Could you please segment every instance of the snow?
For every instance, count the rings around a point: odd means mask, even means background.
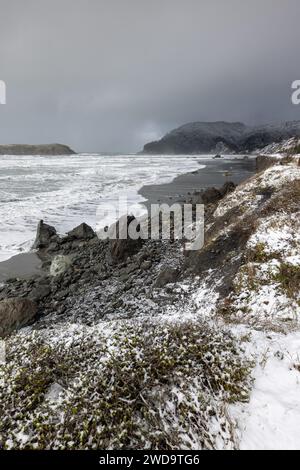
[[[52,383],[49,388],[46,394],[45,395],[45,400],[49,401],[50,402],[57,402],[61,397],[64,393],[64,388],[58,383]]]
[[[271,329],[276,325],[283,321],[288,322],[293,322],[298,323],[300,316],[300,307],[298,303],[287,297],[277,283],[266,285],[262,285],[256,290],[243,291],[240,295],[235,298],[233,305],[236,311],[236,315],[235,318],[241,321],[245,321],[255,325],[267,325]]]
[[[248,247],[254,247],[260,243],[264,245],[264,250],[267,254],[274,253],[282,254],[286,257],[291,257],[293,264],[299,258],[300,236],[300,212],[292,214],[276,214],[264,219],[261,221],[258,229],[249,240]]]
[[[255,176],[238,186],[236,190],[228,195],[225,199],[220,202],[214,214],[215,217],[220,217],[226,214],[230,210],[238,206],[243,207],[247,211],[253,211],[259,204],[263,198],[260,194],[256,194],[258,187],[261,191],[273,188],[278,191],[280,189],[287,183],[300,178],[300,167],[293,165],[276,165],[267,169],[261,175]]]
[[[282,208],[278,207],[269,215],[259,217],[257,227],[247,243],[246,250],[253,251],[260,245],[261,261],[245,263],[234,280],[235,290],[229,298],[232,314],[230,328],[239,337],[250,337],[245,343],[246,353],[252,357],[256,364],[252,374],[253,384],[249,403],[230,406],[229,414],[235,422],[239,449],[259,450],[276,449],[300,449],[300,333],[299,329],[300,309],[299,296],[296,291],[293,297],[283,286],[278,275],[283,264],[300,267],[300,212],[291,212],[288,207]],[[300,168],[293,163],[289,165],[275,165],[241,185],[221,203],[215,212],[215,217],[223,216],[233,207],[243,207],[240,218],[250,214],[256,215],[260,204],[259,193],[272,187],[273,197],[284,187],[288,187],[289,182],[300,179]],[[281,150],[286,151],[289,146],[295,145],[295,141],[290,141]],[[278,160],[281,155],[274,155]]]
[[[257,349],[256,353],[260,358],[254,371],[254,385],[251,395],[249,404],[242,406],[233,406],[231,412],[237,421],[240,434],[240,450],[287,450],[300,449],[300,369],[296,369],[300,362],[300,331],[285,336],[276,334],[270,335],[256,333],[251,344]]]
[[[261,155],[265,155],[273,157],[277,159],[283,158],[281,157],[296,147],[300,145],[300,138],[296,137],[293,137],[291,138],[279,143],[274,143],[267,146],[262,149],[258,152]]]

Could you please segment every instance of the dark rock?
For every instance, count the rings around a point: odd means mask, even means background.
[[[155,283],[155,287],[157,287],[161,288],[170,283],[173,283],[178,279],[179,273],[178,269],[167,267],[162,270],[157,278]]]
[[[233,182],[227,182],[219,189],[219,193],[220,192],[222,197],[223,197],[232,192],[235,190],[236,186]]]
[[[0,145],[0,154],[5,155],[70,155],[75,153],[71,148],[65,145],[56,143],[54,144],[34,145],[18,144],[4,145]]]
[[[129,264],[125,269],[125,273],[128,274],[129,274],[137,270],[138,268],[139,270],[139,265],[136,263],[131,263],[133,264]]]
[[[272,166],[277,162],[273,157],[264,155],[261,155],[256,157],[256,170],[259,172],[263,171]]]
[[[40,249],[48,247],[49,245],[53,240],[53,238],[57,236],[57,233],[55,228],[51,226],[46,224],[41,220],[38,225],[36,237],[33,247],[35,249]]]
[[[50,295],[51,291],[51,289],[49,285],[42,285],[38,285],[38,286],[32,290],[29,297],[33,300],[38,302],[39,301],[45,298]]]
[[[4,337],[8,335],[14,331],[22,327],[27,325],[33,321],[37,313],[37,307],[36,303],[31,300],[27,298],[13,298],[11,299],[6,299],[0,302],[0,337]]]
[[[90,226],[85,223],[82,223],[77,227],[72,230],[73,231],[68,232],[68,238],[80,240],[89,240],[96,237],[96,234]],[[77,246],[76,245],[72,244],[73,248]]]
[[[214,187],[206,189],[201,195],[201,198],[203,203],[206,204],[214,203],[218,201],[222,198],[221,192],[215,188]]]
[[[227,182],[219,189],[217,189],[213,187],[207,188],[207,189],[200,192],[196,192],[193,196],[192,201],[192,203],[197,204],[213,204],[217,202],[222,199],[225,195],[233,191],[236,187],[234,183],[232,182]]]
[[[150,269],[152,265],[152,262],[149,260],[144,261],[141,265],[141,269],[146,270]]]
[[[57,299],[61,300],[66,298],[66,296],[67,298],[69,294],[68,290],[63,290],[59,292],[58,292],[56,296]]]
[[[51,251],[57,251],[59,248],[59,244],[56,242],[51,242],[49,245],[48,250]]]
[[[127,239],[122,239],[118,238],[114,240],[110,240],[109,248],[111,260],[115,263],[119,263],[125,260],[133,255],[138,252],[143,244],[143,241],[140,237],[136,240],[129,238],[128,233],[128,228],[131,222],[135,220],[135,216],[128,216],[121,220],[117,224],[117,234],[121,232],[127,234]]]

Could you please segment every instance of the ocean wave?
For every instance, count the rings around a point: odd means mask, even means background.
[[[95,228],[99,226],[96,215],[100,205],[117,202],[119,196],[127,196],[129,205],[136,205],[136,211],[140,210],[143,199],[137,192],[144,184],[165,183],[173,180],[179,174],[205,167],[199,163],[199,157],[193,156],[139,156],[127,155],[109,156],[81,154],[81,155],[58,157],[17,156],[1,157],[0,162],[1,175],[0,180],[0,212],[1,222],[0,245],[0,261],[7,259],[16,254],[29,249],[34,239],[38,221],[42,219],[56,227],[62,235],[83,221]]]

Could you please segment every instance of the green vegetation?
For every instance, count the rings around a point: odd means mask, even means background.
[[[266,262],[270,259],[274,257],[275,256],[269,256],[266,252],[266,248],[265,244],[260,242],[261,243],[257,243],[254,247],[250,249],[247,255],[248,261],[254,263],[261,263]]]
[[[278,272],[273,276],[274,280],[280,284],[288,296],[292,299],[299,301],[300,281],[300,266],[295,266],[291,264],[287,263],[282,263],[279,268]]]
[[[206,324],[189,322],[178,325],[125,325],[108,338],[102,337],[95,340],[92,334],[80,340],[74,340],[71,346],[60,345],[48,346],[40,334],[33,334],[28,337],[16,336],[8,339],[8,363],[3,368],[6,390],[0,388],[0,439],[4,448],[73,449],[102,448],[150,448],[162,449],[185,448],[214,448],[217,437],[209,432],[209,422],[215,418],[220,424],[220,433],[230,435],[230,424],[224,412],[224,406],[228,403],[247,400],[252,364],[242,356],[242,352],[236,341],[228,331],[212,328]],[[60,383],[67,390],[59,402],[49,403],[44,397],[52,383]],[[25,440],[20,439],[20,435],[27,436]]]

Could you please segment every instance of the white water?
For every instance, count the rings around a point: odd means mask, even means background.
[[[199,156],[128,156],[72,155],[70,156],[0,156],[0,219],[1,223],[0,242],[0,262],[21,252],[29,250],[34,240],[38,221],[42,219],[47,223],[55,226],[59,233],[65,233],[84,221],[96,229],[96,214],[98,207],[109,202],[116,202],[120,196],[126,196],[130,204],[139,204],[144,200],[137,192],[144,184],[161,183],[170,181],[179,174],[199,169]]]

